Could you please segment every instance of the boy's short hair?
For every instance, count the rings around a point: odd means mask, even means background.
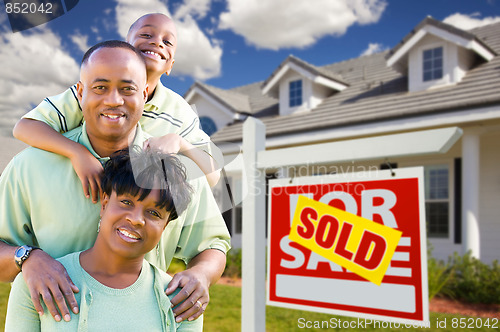
[[[146,66],[146,62],[140,51],[133,46],[126,42],[118,40],[109,40],[98,43],[87,50],[83,56],[81,64],[82,66],[87,63],[91,55],[96,51],[102,48],[121,48],[128,49],[135,53],[142,63]]]
[[[136,146],[134,149],[127,149],[116,151],[104,165],[104,171],[101,180],[102,189],[109,197],[113,191],[118,195],[129,194],[135,197],[139,196],[140,202],[149,195],[152,189],[159,189],[160,195],[160,199],[157,203],[158,208],[164,209],[170,213],[168,221],[175,219],[185,210],[190,202],[192,189],[190,185],[188,184],[184,165],[173,154],[166,154],[156,150],[150,149],[144,150]]]

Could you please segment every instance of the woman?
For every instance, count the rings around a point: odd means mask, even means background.
[[[80,306],[80,313],[76,315],[72,313],[59,322],[55,321],[45,307],[43,316],[39,316],[32,303],[29,291],[21,274],[14,281],[8,303],[5,331],[202,331],[202,318],[192,321],[175,322],[169,298],[164,291],[172,278],[143,259],[144,255],[156,247],[167,224],[184,211],[189,202],[191,189],[187,183],[184,168],[177,158],[154,151],[148,150],[134,152],[131,157],[128,151],[121,151],[112,156],[105,166],[102,180],[103,194],[98,233],[94,246],[85,251],[70,254],[59,259],[81,292],[75,294]]]

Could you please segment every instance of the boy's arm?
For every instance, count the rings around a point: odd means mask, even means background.
[[[214,187],[220,179],[220,168],[217,162],[213,157],[203,150],[194,146],[185,139],[176,134],[167,134],[160,137],[153,137],[146,141],[143,148],[151,148],[160,150],[166,153],[180,153],[186,156],[195,162],[205,175],[210,186],[210,187]]]
[[[100,175],[102,167],[99,161],[82,145],[67,138],[42,121],[27,118],[23,118],[18,121],[13,130],[14,137],[34,147],[58,154],[66,157],[70,159],[76,172],[82,183],[83,190],[86,197],[89,198],[91,193],[93,202],[97,203],[100,190]],[[89,194],[89,187],[91,192]]]

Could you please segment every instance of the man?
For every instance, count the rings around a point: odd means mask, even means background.
[[[28,148],[15,157],[8,165],[0,178],[0,237],[4,242],[0,242],[0,281],[12,281],[21,268],[37,311],[43,311],[39,301],[40,295],[55,319],[69,319],[69,311],[65,299],[74,313],[79,310],[73,294],[77,291],[63,267],[53,259],[75,251],[88,249],[95,241],[99,211],[99,206],[86,199],[81,193],[81,184],[68,158],[34,148]],[[83,126],[65,133],[66,137],[85,146],[102,163],[115,151],[131,145],[141,146],[150,137],[143,132],[138,122],[148,96],[144,58],[136,49],[124,42],[113,41],[99,44],[89,50],[84,57],[77,93],[85,121]],[[190,180],[194,190],[192,201],[186,212],[179,217],[162,239],[157,249],[147,255],[147,260],[165,270],[174,254],[188,263],[186,270],[176,275],[166,290],[169,294],[177,287],[183,288],[176,300],[184,302],[178,306],[177,320],[197,318],[204,310],[208,302],[208,287],[220,277],[225,265],[225,253],[229,248],[229,235],[206,180],[202,175]],[[27,245],[41,248],[20,247]]]

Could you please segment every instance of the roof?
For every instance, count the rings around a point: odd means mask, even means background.
[[[290,54],[273,72],[262,84],[262,88],[265,90],[271,88],[272,82],[283,69],[286,66],[290,63],[296,65],[300,68],[304,70],[314,76],[318,76],[326,78],[331,80],[342,85],[347,86],[348,84],[342,77],[342,76],[325,68],[315,66],[304,61]]]
[[[215,99],[224,106],[235,112],[242,113],[249,113],[251,110],[248,95],[239,93],[235,91],[228,90],[224,90],[210,85],[199,82],[195,82],[188,91],[185,96],[189,95],[193,90],[199,89],[207,93],[213,98]]]
[[[500,56],[495,56],[490,62],[484,62],[470,69],[459,83],[449,86],[417,92],[408,92],[407,77],[385,64],[390,51],[386,51],[324,66],[320,68],[339,75],[350,84],[346,89],[327,98],[310,112],[280,116],[276,113],[259,118],[266,126],[266,135],[269,137],[324,129],[328,129],[357,124],[446,112],[467,108],[485,106],[500,103]],[[471,36],[487,46],[497,54],[500,52],[500,22],[461,33],[467,36]],[[233,141],[242,141],[242,122],[237,122],[220,130],[211,137],[214,142]],[[436,20],[425,19],[430,23]],[[448,29],[457,29],[446,25]],[[253,97],[249,97],[251,105]],[[255,82],[254,87],[259,85]]]
[[[451,25],[440,21],[428,16],[422,21],[409,33],[391,50],[387,56],[388,59],[395,54],[419,31],[426,26],[430,25],[435,27],[441,30],[446,31],[452,34],[463,38],[470,41],[475,41],[477,42],[490,51],[495,54],[496,52],[480,39],[474,34],[465,30],[462,30]]]

